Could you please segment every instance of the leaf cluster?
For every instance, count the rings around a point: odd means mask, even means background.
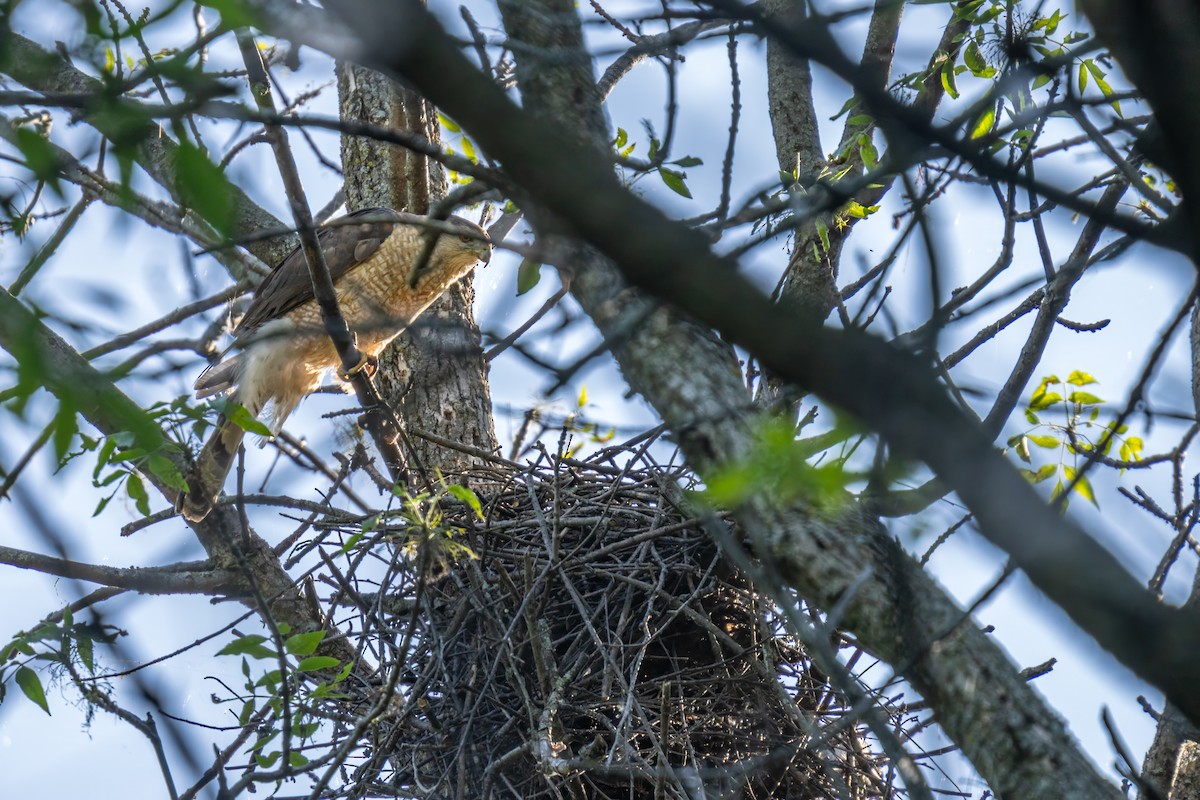
[[[1042,483],[1057,477],[1051,496],[1066,506],[1068,499],[1064,494],[1067,488],[1099,507],[1090,479],[1080,473],[1083,462],[1097,455],[1108,458],[1115,444],[1120,462],[1135,463],[1141,459],[1144,443],[1140,437],[1126,435],[1130,428],[1114,418],[1104,423],[1099,418],[1106,401],[1082,387],[1098,384],[1097,379],[1089,373],[1074,369],[1064,381],[1054,374],[1044,377],[1032,393],[1023,413],[1032,427],[1009,438],[1007,444],[1028,467],[1020,470],[1032,483]],[[1057,453],[1057,459],[1035,467],[1032,446]],[[1062,421],[1044,422],[1043,415],[1055,412],[1061,414]]]

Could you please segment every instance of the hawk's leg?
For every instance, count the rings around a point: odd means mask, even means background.
[[[356,365],[347,370],[343,369],[338,371],[338,375],[341,380],[348,382],[355,376],[364,372],[369,378],[374,376],[378,369],[378,357],[360,352],[360,360]]]

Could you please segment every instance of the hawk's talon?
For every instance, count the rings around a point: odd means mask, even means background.
[[[341,380],[348,382],[355,376],[364,371],[369,379],[376,374],[378,367],[378,358],[374,356],[364,353],[360,353],[360,360],[356,365],[348,370],[339,370],[338,374]]]

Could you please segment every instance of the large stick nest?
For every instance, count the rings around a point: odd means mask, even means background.
[[[470,479],[482,501],[482,522],[464,505],[445,504],[443,526],[461,529],[453,540],[425,541],[386,591],[408,598],[411,609],[391,616],[392,664],[404,677],[397,696],[403,711],[377,727],[354,783],[374,794],[467,798],[677,798],[700,797],[875,798],[893,796],[893,770],[849,711],[847,702],[788,632],[777,608],[732,565],[697,519],[689,519],[673,502],[689,474],[656,464],[643,451],[586,462],[545,456],[533,467],[479,470]],[[463,543],[476,556],[441,557]],[[850,646],[834,633],[834,647]]]

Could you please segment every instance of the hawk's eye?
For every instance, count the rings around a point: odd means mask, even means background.
[[[463,234],[458,237],[462,242],[466,243],[471,241],[473,237],[469,235]]]

